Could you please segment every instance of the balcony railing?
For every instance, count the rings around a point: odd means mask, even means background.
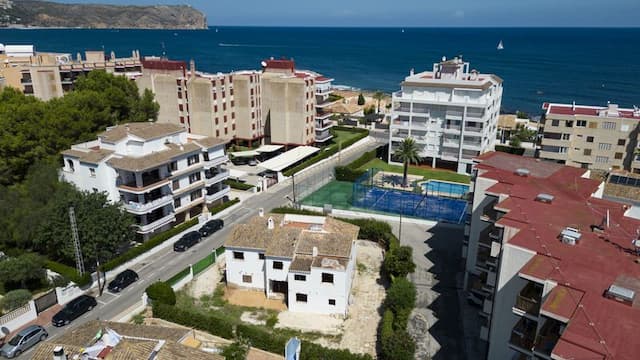
[[[514,307],[526,313],[536,315],[540,312],[542,289],[536,285],[532,282],[528,282],[526,286],[519,293],[516,298],[516,303]]]
[[[151,211],[160,207],[168,204],[173,201],[173,197],[170,193],[166,195],[151,201],[144,203],[135,202],[131,201],[124,204],[123,207],[128,211],[135,214],[143,214]]]
[[[207,203],[209,203],[220,199],[226,195],[230,192],[230,188],[229,186],[225,186],[220,189],[221,190],[211,194],[207,194],[205,198]]]
[[[205,168],[209,168],[228,162],[229,160],[227,155],[225,155],[223,156],[217,157],[203,162],[203,164]]]
[[[483,129],[482,127],[466,126],[465,129],[466,132],[482,133]]]
[[[152,222],[145,225],[136,225],[137,229],[138,227],[138,232],[142,233],[146,233],[154,231],[154,230],[163,226],[173,221],[175,221],[175,216],[174,212],[164,216]]]
[[[316,134],[315,137],[315,141],[318,142],[323,142],[333,138],[333,134],[332,136],[330,132],[323,132],[319,134]]]
[[[207,185],[211,185],[221,181],[229,177],[229,171],[227,170],[223,170],[219,172],[210,172],[205,175],[205,184]]]
[[[461,130],[461,126],[459,125],[445,125],[444,128],[446,130],[454,130],[459,131]]]
[[[527,351],[531,351],[534,345],[535,336],[537,324],[533,321],[525,318],[521,318],[512,330],[510,338],[509,343],[514,346]]]

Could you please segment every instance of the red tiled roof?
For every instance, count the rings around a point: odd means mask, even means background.
[[[566,341],[567,340],[560,339],[554,348],[552,354],[555,358],[565,360],[581,359],[596,360],[601,360],[605,359],[604,354],[596,353],[583,347],[571,343]]]
[[[495,207],[507,211],[497,224],[519,229],[507,244],[538,253],[519,272],[526,277],[553,281],[567,290],[563,299],[559,299],[562,289],[551,292],[542,310],[571,319],[553,353],[565,358],[637,359],[640,352],[640,342],[635,338],[640,332],[640,309],[603,297],[605,291],[621,274],[640,280],[640,265],[634,261],[638,258],[633,252],[631,242],[637,235],[636,230],[640,228],[640,221],[624,216],[628,206],[590,196],[598,189],[599,181],[580,177],[585,170],[541,162],[535,159],[519,157],[503,153],[488,153],[479,157],[478,176],[498,181],[486,192],[506,195]],[[582,235],[578,243],[574,246],[563,244],[558,237],[565,226],[579,229]],[[591,225],[603,224],[608,212],[610,225],[602,232],[592,232]],[[545,193],[555,196],[551,204],[534,200],[539,193]],[[515,174],[514,166],[529,169],[530,175],[523,177]],[[584,357],[586,353],[597,357]]]
[[[187,68],[185,61],[164,60],[142,60],[141,62],[144,69],[163,70],[182,70]]]
[[[542,305],[541,312],[543,315],[554,318],[563,322],[568,322],[571,318],[576,310],[581,299],[585,292],[561,285],[559,285],[553,288]]]
[[[332,81],[333,79],[325,77],[325,76],[320,75],[315,78],[316,82],[318,82],[320,83]]]
[[[543,103],[543,109],[547,110],[547,114],[568,115],[578,115],[595,116],[599,116],[599,112],[603,110],[607,110],[607,107],[587,106],[567,104],[555,104]],[[631,109],[626,109],[618,108],[618,117],[623,118],[629,118],[640,119],[640,115],[634,114],[634,111]]]
[[[295,62],[292,60],[285,59],[277,60],[271,59],[269,60],[265,60],[266,65],[267,64],[266,68],[269,69],[282,69],[294,71],[295,66]]]

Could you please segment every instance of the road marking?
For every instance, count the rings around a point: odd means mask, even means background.
[[[98,303],[105,305],[109,304],[111,301],[106,302],[100,301],[102,300],[97,300]]]

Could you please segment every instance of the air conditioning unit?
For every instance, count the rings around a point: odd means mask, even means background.
[[[581,236],[581,234],[579,230],[574,228],[568,227],[566,227],[561,233],[561,238],[563,243],[566,244],[573,246],[577,244]]]
[[[635,291],[618,285],[611,285],[605,293],[605,297],[624,303],[628,305],[632,305],[635,295]]]

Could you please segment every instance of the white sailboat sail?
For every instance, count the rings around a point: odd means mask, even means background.
[[[497,46],[497,50],[503,50],[504,48],[503,42],[504,41],[500,40]]]

